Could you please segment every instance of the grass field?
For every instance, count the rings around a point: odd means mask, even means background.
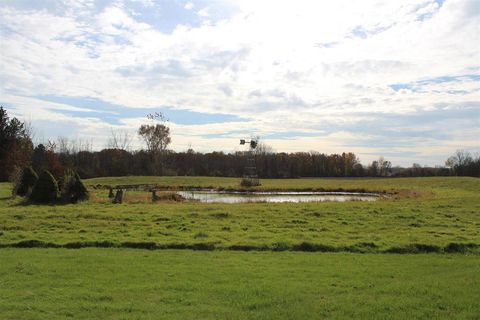
[[[480,266],[480,179],[453,177],[378,179],[312,179],[262,180],[261,190],[358,190],[387,193],[393,196],[375,202],[281,203],[214,204],[144,201],[140,192],[127,192],[127,203],[117,205],[106,202],[106,189],[93,189],[98,185],[153,184],[174,189],[181,186],[237,188],[240,179],[196,177],[123,177],[85,180],[92,193],[92,201],[71,205],[25,205],[20,198],[10,199],[10,184],[0,184],[0,319],[84,318],[141,319],[147,318],[214,319],[395,318],[453,318],[478,319],[480,314],[479,296]],[[100,248],[65,249],[56,247],[110,247]],[[130,248],[169,249],[165,250],[136,250]],[[43,247],[25,249],[17,247]]]
[[[80,246],[135,246],[181,248],[283,250],[342,251],[408,251],[477,250],[480,243],[480,202],[477,195],[480,190],[480,180],[472,178],[419,178],[415,179],[325,179],[263,180],[262,188],[311,189],[361,189],[373,191],[399,192],[396,197],[373,202],[283,203],[214,204],[165,202],[155,203],[128,203],[120,205],[92,201],[74,205],[53,206],[37,205],[21,205],[21,199],[8,200],[9,189],[7,184],[0,185],[0,229],[0,245],[51,246],[59,245]],[[234,187],[239,180],[224,178],[149,178],[131,178],[138,183],[154,182],[169,187],[181,185]],[[126,182],[125,178],[113,179],[87,179],[88,184],[106,183],[111,184]],[[106,190],[92,190],[93,194],[106,197]]]
[[[5,319],[285,319],[322,319],[326,318],[353,319],[478,319],[480,307],[480,258],[476,256],[429,254],[407,255],[282,252],[242,252],[222,251],[204,252],[185,250],[169,250],[97,249],[92,248],[79,250],[57,249],[0,249],[0,318]]]

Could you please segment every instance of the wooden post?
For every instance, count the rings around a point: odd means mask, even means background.
[[[124,193],[122,189],[120,189],[116,191],[115,197],[113,201],[113,203],[117,204],[121,204],[123,200],[123,195]]]

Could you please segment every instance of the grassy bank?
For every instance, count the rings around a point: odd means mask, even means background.
[[[328,318],[383,319],[473,319],[480,314],[480,255],[425,255],[325,254],[278,252],[208,252],[167,250],[153,251],[126,249],[1,249],[0,254],[0,318],[5,319],[100,319],[321,319]]]
[[[261,185],[252,189],[265,190],[306,190],[310,189],[315,190],[321,189],[328,190],[362,190],[376,192],[415,191],[429,192],[436,191],[459,189],[466,191],[471,191],[479,188],[479,179],[467,177],[422,177],[420,178],[314,178],[292,179],[261,179]],[[219,177],[195,177],[181,176],[163,177],[141,176],[127,176],[125,177],[106,177],[89,179],[85,180],[85,184],[89,186],[98,186],[135,185],[146,184],[169,188],[182,187],[197,187],[210,188],[239,189],[241,179],[237,178]]]
[[[73,205],[50,206],[46,205],[23,205],[19,199],[9,200],[9,184],[0,184],[0,246],[113,246],[159,248],[170,248],[267,250],[394,252],[476,252],[480,243],[480,202],[478,196],[480,189],[480,180],[473,178],[442,177],[436,178],[363,179],[323,179],[263,180],[262,188],[311,189],[327,189],[350,188],[397,193],[396,197],[373,202],[283,203],[213,204],[162,202],[156,203],[128,203],[120,205],[92,201]],[[181,185],[226,187],[238,184],[239,179],[223,178],[179,177],[156,178],[152,177],[128,177],[124,178],[107,178],[87,180],[87,184],[94,185],[99,182],[112,184],[153,183],[172,187]],[[90,190],[99,197],[106,196],[106,190]]]

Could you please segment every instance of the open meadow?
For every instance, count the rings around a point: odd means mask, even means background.
[[[461,177],[363,179],[310,179],[262,180],[261,190],[322,190],[379,192],[386,196],[374,202],[255,203],[233,204],[164,201],[152,203],[147,192],[128,191],[123,205],[109,203],[107,186],[134,184],[155,184],[158,188],[207,187],[222,189],[239,189],[239,179],[204,177],[123,177],[84,180],[91,194],[90,201],[68,205],[33,205],[24,203],[21,198],[10,199],[10,184],[0,183],[0,319],[82,318],[141,319],[147,318],[212,319],[399,318],[454,318],[477,319],[480,312],[480,202],[480,179]]]
[[[480,320],[480,48],[479,44],[480,0],[337,1],[157,0],[0,0],[0,320],[120,319],[236,320],[385,319]]]

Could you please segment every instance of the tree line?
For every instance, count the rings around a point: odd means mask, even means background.
[[[144,150],[129,150],[129,137],[112,133],[109,147],[99,151],[93,151],[88,144],[81,146],[63,138],[34,146],[31,137],[31,131],[28,125],[15,118],[10,119],[5,109],[0,106],[0,181],[6,181],[14,172],[30,166],[37,172],[49,171],[56,179],[60,179],[67,170],[74,170],[83,178],[108,176],[148,175],[212,176],[243,177],[248,157],[254,157],[258,176],[262,178],[331,177],[368,177],[408,176],[459,175],[480,176],[480,156],[474,157],[467,151],[458,151],[446,161],[446,167],[427,168],[416,164],[409,168],[392,167],[391,162],[381,157],[367,165],[362,165],[355,153],[328,154],[317,152],[297,152],[293,153],[275,152],[261,141],[253,152],[239,152],[231,153],[217,152],[201,153],[190,149],[184,152],[176,152],[166,149],[171,140],[169,129],[165,122],[145,124],[139,128],[138,133],[148,147]],[[158,118],[157,114],[149,117]]]

